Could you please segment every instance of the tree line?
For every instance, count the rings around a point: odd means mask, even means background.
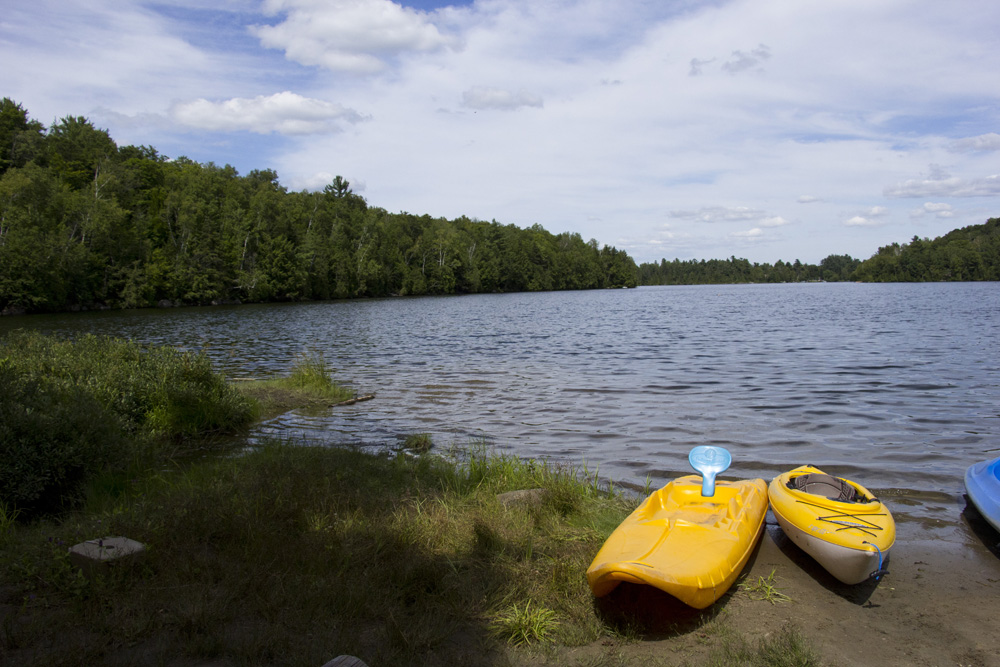
[[[913,237],[910,243],[888,245],[863,262],[848,255],[830,255],[816,265],[799,262],[752,263],[745,259],[676,260],[637,264],[627,253],[568,232],[552,234],[537,224],[527,229],[461,217],[453,220],[373,208],[339,175],[320,192],[291,192],[279,184],[277,173],[264,168],[242,176],[232,167],[197,163],[185,157],[170,160],[150,146],[118,146],[105,130],[98,129],[84,117],[67,116],[46,129],[19,104],[5,97],[0,103],[0,312],[47,312],[87,308],[120,308],[409,295],[585,289],[655,285],[821,281],[885,281],[1000,280],[1000,222],[996,219],[954,231],[935,240]]]
[[[820,281],[901,282],[950,281],[1000,281],[1000,219],[992,218],[983,224],[964,227],[932,240],[914,236],[909,244],[895,243],[881,248],[871,258],[862,261],[847,255],[830,255],[816,265],[799,262],[753,263],[734,256],[724,260],[662,260],[658,263],[644,263],[638,266],[640,285],[655,285],[761,283]]]
[[[83,117],[66,116],[46,129],[19,104],[5,97],[0,103],[0,312],[41,312],[93,307],[128,308],[167,305],[255,302],[408,295],[635,287],[638,267],[627,253],[568,232],[552,234],[537,224],[527,229],[461,217],[453,220],[373,208],[340,175],[319,192],[288,192],[271,169],[254,170],[242,177],[231,165],[200,164],[184,157],[171,160],[149,146],[118,146],[108,134]]]
[[[850,280],[861,262],[847,255],[830,255],[818,265],[805,264],[798,260],[789,263],[779,260],[774,264],[753,262],[733,256],[723,260],[684,260],[674,259],[671,263],[664,259],[657,263],[644,263],[639,266],[639,283],[645,285],[739,284],[744,283],[770,283]]]
[[[1000,281],[1000,218],[991,218],[986,223],[957,229],[933,240],[914,236],[908,244],[895,243],[879,248],[878,252],[860,265],[853,275],[856,280],[868,282],[980,281]]]

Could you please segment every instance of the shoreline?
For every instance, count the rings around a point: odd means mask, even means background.
[[[995,606],[1000,586],[1000,549],[994,551],[975,534],[977,520],[989,528],[979,516],[963,523],[962,531],[969,538],[961,550],[935,538],[933,530],[904,521],[890,556],[887,574],[877,584],[865,583],[854,586],[842,585],[784,536],[770,510],[763,537],[735,586],[714,605],[700,612],[684,607],[665,594],[646,586],[621,584],[609,604],[622,614],[626,611],[651,620],[639,641],[618,647],[625,664],[653,664],[667,654],[689,665],[709,664],[713,644],[730,632],[740,633],[751,643],[774,635],[789,626],[796,628],[808,646],[822,656],[820,664],[847,667],[885,666],[890,667],[960,665],[967,667],[995,666],[1000,650],[1000,637],[996,632]],[[785,603],[753,600],[739,588],[741,582],[754,582],[772,577],[778,592],[790,598]],[[581,659],[595,654],[595,647],[567,650],[568,657]]]
[[[596,640],[577,646],[541,642],[522,647],[497,647],[478,638],[459,635],[445,640],[444,648],[419,655],[434,664],[448,664],[454,656],[452,642],[460,642],[463,657],[480,656],[464,664],[514,665],[673,665],[736,664],[718,661],[719,648],[737,640],[753,647],[792,630],[825,666],[991,666],[1000,652],[1000,638],[995,631],[995,604],[1000,583],[1000,536],[971,508],[962,512],[960,522],[909,517],[903,512],[893,513],[897,518],[897,540],[890,553],[887,574],[878,582],[847,586],[840,583],[785,537],[769,510],[764,533],[737,582],[718,602],[704,610],[694,610],[652,587],[624,583],[605,598],[594,599],[587,589],[580,598],[582,612],[603,628]],[[72,608],[84,609],[111,593],[105,582],[89,594],[62,602],[52,598],[33,613],[53,614],[56,624],[72,623]],[[166,657],[161,653],[142,653],[164,640],[157,632],[171,632],[170,624],[142,640],[138,649],[117,649],[88,664],[120,664],[123,657],[156,659]],[[241,662],[238,655],[223,651],[213,658],[169,654],[172,665],[221,667]],[[0,601],[0,616],[9,637],[16,635],[19,610],[9,586]],[[369,637],[353,648],[370,667],[401,662],[379,662],[379,640]],[[755,598],[743,587],[767,579],[787,602]],[[586,589],[584,570],[597,543],[581,551],[580,562],[563,575]],[[7,638],[0,646],[0,660],[26,657]],[[433,508],[433,496],[422,492],[409,501],[417,508]],[[34,647],[33,664],[51,664],[44,645]],[[180,576],[175,585],[191,586],[196,579],[167,570],[167,580]],[[529,505],[506,511],[507,519],[535,512]],[[139,594],[145,574],[124,588]],[[357,461],[376,462],[378,455],[359,453]],[[230,549],[226,542],[198,549]],[[97,514],[81,518],[93,528]],[[58,524],[49,529],[58,534],[68,530]],[[169,609],[173,602],[169,599],[154,604]],[[434,610],[433,596],[420,603]],[[264,664],[281,664],[276,658]]]

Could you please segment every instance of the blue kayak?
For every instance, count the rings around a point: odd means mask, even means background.
[[[996,530],[1000,532],[1000,458],[974,464],[967,469],[965,477],[965,484],[968,497],[983,516]]]

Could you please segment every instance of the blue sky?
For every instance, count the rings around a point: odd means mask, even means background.
[[[478,0],[460,3],[375,0],[182,0],[177,2],[33,0],[7,3],[0,17],[0,95],[12,98],[46,126],[65,115],[84,115],[122,144],[150,144],[168,156],[232,164],[242,173],[270,167],[289,190],[318,189],[342,174],[372,206],[434,216],[471,218],[568,231],[626,250],[639,261],[744,257],[756,261],[817,261],[832,253],[867,258],[881,245],[935,236],[1000,214],[1000,3],[969,0],[940,3],[893,0],[714,0]]]

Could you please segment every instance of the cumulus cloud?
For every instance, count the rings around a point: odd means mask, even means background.
[[[541,97],[522,90],[516,93],[502,89],[486,87],[475,87],[463,93],[462,106],[478,110],[485,110],[489,109],[510,111],[523,107],[534,107],[539,108],[543,106],[543,101]]]
[[[671,217],[679,219],[710,223],[756,220],[767,216],[764,212],[745,207],[705,207],[698,210],[677,210],[669,212]]]
[[[271,14],[283,14],[285,19],[274,25],[252,26],[251,31],[265,47],[283,50],[288,59],[306,65],[323,67],[331,70],[364,73],[378,72],[386,67],[386,60],[408,52],[431,52],[458,44],[454,39],[441,33],[428,14],[385,0],[266,0],[264,9]]]
[[[172,110],[172,118],[181,124],[200,129],[218,131],[248,131],[260,134],[276,133],[290,135],[318,134],[339,131],[341,123],[357,123],[365,118],[358,112],[338,104],[308,98],[287,91],[269,96],[260,96],[253,98],[235,98],[217,102],[201,99],[175,105]]]
[[[963,179],[951,175],[938,165],[932,165],[930,173],[926,178],[908,180],[893,186],[886,187],[883,192],[886,197],[895,198],[957,197],[1000,196],[1000,174],[994,174],[978,179]]]
[[[926,215],[932,215],[937,218],[942,219],[948,219],[954,217],[954,211],[952,205],[945,203],[941,203],[925,202],[921,208],[915,210],[911,213],[912,217],[922,217]]]
[[[770,215],[763,211],[746,207],[707,207],[697,210],[676,210],[670,212],[670,216],[676,219],[707,223],[744,222],[752,222],[763,227],[776,227],[785,225],[790,223],[783,217]]]
[[[850,218],[843,223],[847,226],[876,226],[880,224],[880,221],[864,216],[858,215]]]
[[[853,227],[876,226],[882,224],[881,219],[889,214],[889,208],[882,206],[872,206],[863,211],[857,213],[844,222],[844,225]]]
[[[763,236],[763,231],[759,228],[752,228],[752,229],[744,231],[733,232],[728,235],[734,238],[750,239],[754,239],[759,238]]]
[[[957,152],[981,152],[1000,151],[1000,134],[994,133],[989,133],[981,135],[962,139],[953,142],[950,146],[950,150]]]

